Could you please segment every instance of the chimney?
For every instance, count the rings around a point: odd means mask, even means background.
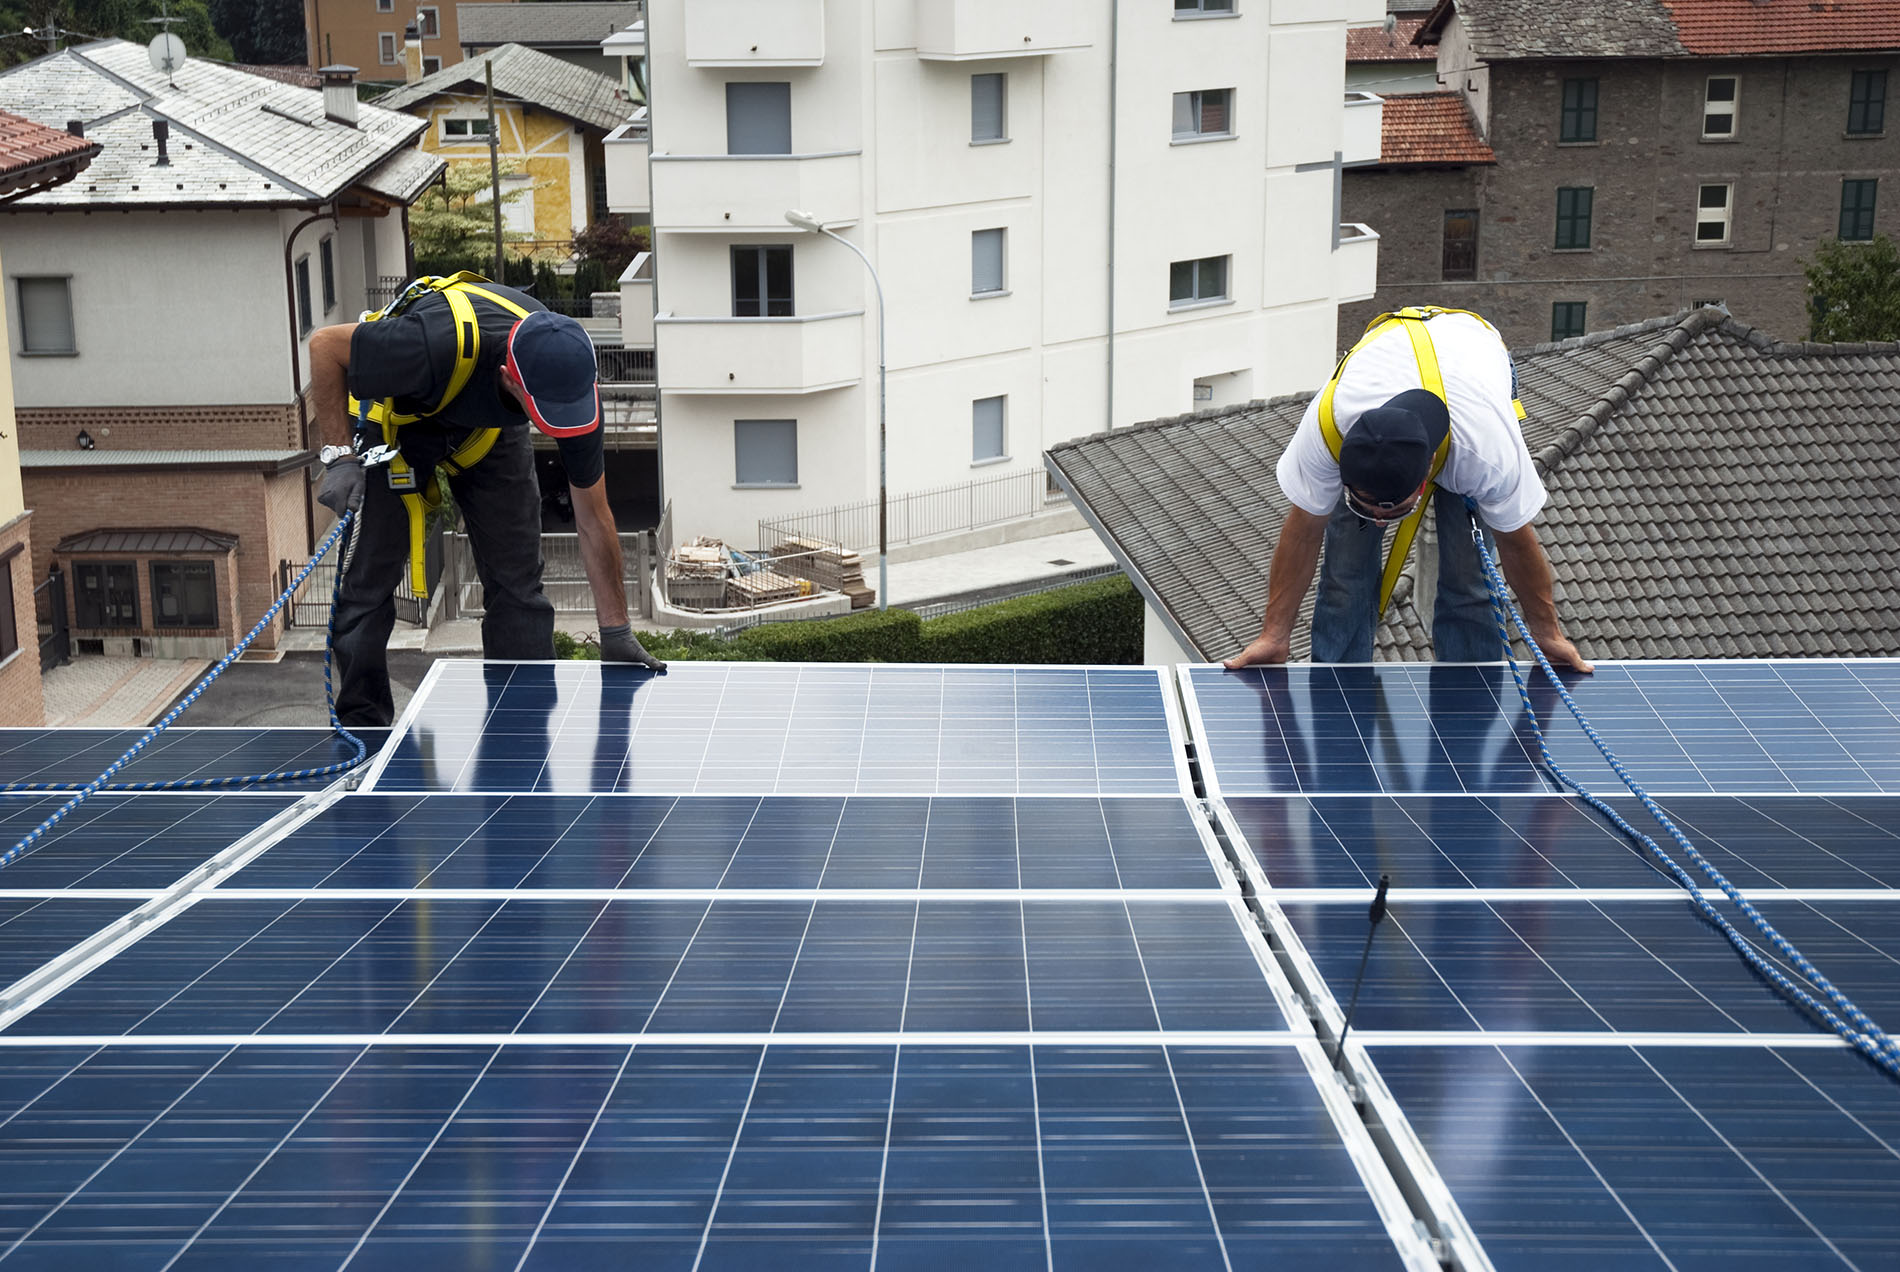
[[[358,125],[358,103],[355,85],[355,78],[358,68],[346,65],[328,65],[318,71],[322,86],[325,117],[330,121],[353,128]]]
[[[66,122],[66,131],[73,136],[83,138],[85,134],[84,120],[72,119]]]
[[[168,156],[167,145],[169,134],[169,121],[162,119],[153,119],[152,130],[158,153],[154,166],[169,166],[170,162]]]
[[[405,83],[413,83],[423,77],[423,51],[418,25],[412,21],[405,29],[402,55]]]

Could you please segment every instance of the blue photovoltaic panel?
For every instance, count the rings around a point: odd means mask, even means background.
[[[1554,797],[1460,797],[1406,798],[1367,796],[1335,798],[1229,797],[1226,805],[1274,888],[1366,887],[1384,873],[1400,888],[1679,888],[1647,854],[1581,801]],[[1900,828],[1885,797],[1770,797],[1684,796],[1665,799],[1665,810],[1705,856],[1739,888],[1888,890],[1900,885]],[[1607,800],[1630,822],[1680,858],[1676,845],[1632,797]]]
[[[160,735],[111,779],[116,784],[249,776],[325,766],[351,758],[354,748],[328,729],[173,728]],[[145,733],[137,729],[32,729],[0,728],[0,785],[15,783],[54,784],[77,788],[92,782]],[[332,777],[229,788],[269,792],[318,789],[336,779]],[[389,731],[366,729],[355,731],[373,758]]]
[[[0,988],[11,984],[132,910],[138,902],[129,900],[0,898]]]
[[[1502,1272],[1594,1272],[1605,1268],[1688,1272],[1891,1267],[1900,1244],[1900,1108],[1891,1082],[1846,1049],[1374,1046],[1372,1057],[1495,1267]]]
[[[1184,794],[1180,759],[1158,673],[1153,668],[1017,668],[681,663],[659,678],[640,668],[585,662],[519,665],[445,662],[421,695],[374,788],[386,792],[761,794]]]
[[[1720,933],[1696,916],[1683,900],[1588,902],[1575,900],[1426,903],[1395,900],[1374,942],[1354,1021],[1355,1030],[1600,1031],[1802,1033],[1810,1022],[1747,967]],[[1881,899],[1810,904],[1796,901],[1762,902],[1757,909],[1876,1021],[1900,1019],[1900,902]],[[1337,1001],[1347,1001],[1368,930],[1364,903],[1282,906]],[[1756,936],[1751,923],[1723,901],[1730,920],[1747,935]],[[1763,940],[1755,943],[1771,961],[1780,962]]]
[[[1214,894],[1197,901],[717,901],[263,901],[213,895],[152,931],[130,952],[102,965],[10,1027],[11,1034],[394,1033],[827,1033],[968,1031],[1283,1030],[1284,1021],[1231,903]]]
[[[1118,1047],[385,1047],[0,1049],[1,1163],[11,1181],[1,1232],[8,1264],[34,1268],[317,1269],[636,1268],[651,1272],[727,1269],[1149,1269],[1393,1268],[1399,1261],[1297,1054],[1290,1049]]]
[[[1540,769],[1518,692],[1507,667],[1389,663],[1357,666],[1296,665],[1231,672],[1205,666],[1189,669],[1202,764],[1214,774],[1210,789],[1226,795],[1288,793],[1518,792],[1556,789]],[[1565,678],[1580,708],[1639,782],[1655,793],[1900,793],[1900,661],[1600,663],[1595,675]],[[1565,770],[1595,792],[1620,789],[1620,784],[1538,670],[1526,680],[1554,757]]]
[[[1052,797],[940,797],[402,796],[370,794],[342,800],[272,847],[228,883],[230,887],[373,888],[1206,889],[1223,887],[1191,810],[1183,800]]]
[[[291,805],[293,798],[199,794],[144,797],[102,793],[77,806],[35,845],[0,871],[0,896],[10,891],[78,888],[163,889]],[[71,798],[64,794],[21,795],[0,797],[0,850],[19,841]]]

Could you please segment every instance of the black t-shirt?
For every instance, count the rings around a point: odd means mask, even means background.
[[[431,292],[414,301],[395,317],[356,325],[352,337],[347,383],[350,393],[361,401],[394,400],[397,413],[426,417],[399,430],[404,459],[420,471],[428,471],[472,432],[490,428],[528,428],[528,418],[498,389],[497,370],[506,359],[507,339],[519,317],[479,296],[471,296],[481,337],[475,369],[461,391],[439,413],[435,409],[452,378],[456,363],[457,333],[448,300],[441,293]],[[555,439],[571,486],[590,488],[604,473],[604,445],[600,427],[582,436]],[[487,282],[483,287],[534,313],[545,307],[518,290]]]

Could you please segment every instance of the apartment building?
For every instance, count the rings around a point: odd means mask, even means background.
[[[456,3],[419,3],[415,0],[303,0],[308,65],[314,68],[339,64],[357,67],[364,82],[404,82],[404,33],[412,31],[421,48],[417,74],[428,75],[463,59]],[[497,0],[511,5],[516,0]]]
[[[1379,99],[1344,93],[1346,29],[1383,20],[1382,0],[1041,0],[652,0],[646,29],[651,115],[608,139],[609,209],[653,218],[652,280],[629,295],[653,294],[664,486],[679,531],[751,543],[759,520],[878,496],[880,406],[887,420],[887,488],[893,495],[996,475],[1037,473],[1049,444],[1111,427],[1318,386],[1331,367],[1337,303],[1373,293],[1378,236],[1337,218],[1340,165],[1378,157]],[[806,214],[847,242],[787,223],[791,211]]]

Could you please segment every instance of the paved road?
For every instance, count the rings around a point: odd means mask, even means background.
[[[225,671],[178,721],[179,726],[246,726],[250,727],[321,726],[329,724],[323,685],[323,657],[321,653],[290,653],[277,663],[236,663]],[[396,710],[399,715],[437,656],[420,651],[391,650],[388,659]]]

